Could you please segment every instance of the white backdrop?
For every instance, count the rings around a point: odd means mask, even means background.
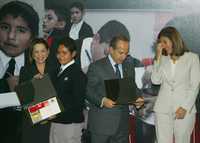
[[[130,45],[130,54],[135,57],[139,59],[141,59],[149,57],[153,57],[154,53],[152,50],[152,45],[154,41],[156,35],[159,30],[165,25],[168,20],[172,18],[172,12],[168,11],[159,12],[134,10],[88,10],[86,13],[85,17],[85,21],[89,23],[92,27],[95,33],[107,22],[110,20],[117,20],[124,24],[127,28],[129,31],[131,40]],[[160,21],[160,18],[162,18],[162,21]]]

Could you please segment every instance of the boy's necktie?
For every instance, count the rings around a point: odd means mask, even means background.
[[[3,77],[4,79],[8,79],[7,78],[14,75],[15,67],[16,62],[15,59],[11,58],[9,62],[9,65]]]

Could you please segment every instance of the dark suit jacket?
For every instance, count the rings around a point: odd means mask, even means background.
[[[79,39],[75,40],[77,48],[77,51],[76,64],[77,62],[79,66],[80,64],[80,54],[83,40],[88,37],[93,37],[93,31],[90,25],[89,25],[85,22],[83,22],[82,26],[79,32]],[[68,36],[72,25],[72,23],[70,26],[66,26],[66,33],[68,33]]]
[[[20,83],[32,80],[32,79],[35,75],[39,73],[39,72],[34,62],[32,64],[24,66],[25,67],[22,67],[20,71],[19,82]],[[46,63],[45,69],[44,73],[46,73],[50,74],[54,72],[53,65],[52,67],[47,64],[49,63]],[[21,97],[23,101],[20,101],[24,104],[25,104],[29,103],[33,101],[33,97],[28,96],[26,97]]]
[[[58,115],[54,122],[67,124],[70,123],[80,123],[84,121],[83,111],[84,103],[85,92],[86,78],[85,76],[77,64],[74,63],[68,67],[58,76],[57,77],[57,72],[52,78],[52,80],[54,85],[57,92],[58,97],[61,101],[64,107],[64,112]]]
[[[20,71],[19,82],[20,83],[27,81],[30,81],[35,75],[39,73],[39,72],[35,64],[36,63],[31,63],[33,64],[22,67]],[[45,72],[46,74],[49,70],[49,68],[47,67],[45,67]]]
[[[79,32],[79,39],[83,40],[84,38],[89,37],[93,37],[93,31],[90,25],[85,22],[83,22],[82,26]],[[72,22],[70,25],[66,25],[65,30],[68,34],[69,34],[72,24]]]
[[[116,106],[116,107],[109,109],[104,107],[100,107],[102,99],[106,95],[105,90],[104,84],[104,80],[112,79],[116,79],[117,78],[110,62],[108,58],[109,57],[106,57],[93,63],[89,66],[88,73],[87,72],[88,81],[86,93],[87,100],[89,101],[91,105],[90,108],[88,118],[89,127],[90,131],[98,134],[109,135],[113,135],[118,130],[124,130],[124,132],[127,132],[127,136],[128,134],[128,124],[129,110],[127,105]],[[123,76],[126,77],[130,77],[134,78],[135,76],[135,72],[133,64],[129,64],[125,62],[122,64],[123,72]]]
[[[1,128],[0,135],[1,142],[5,143],[9,143],[13,142],[18,143],[22,143],[20,142],[21,136],[21,116],[21,112],[17,111],[15,108],[9,107],[10,108],[6,108],[0,109],[0,116],[1,116],[0,120],[0,124]],[[1,80],[0,78],[0,93],[10,92],[10,90],[6,79],[2,78]],[[25,65],[29,65],[30,64],[28,59],[28,55],[29,51],[27,48],[25,51],[24,62],[25,60]]]

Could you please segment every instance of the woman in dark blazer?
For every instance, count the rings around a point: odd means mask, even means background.
[[[53,143],[81,143],[81,137],[83,125],[84,117],[83,112],[85,92],[86,81],[86,77],[85,76],[81,70],[81,68],[76,64],[74,59],[76,54],[76,48],[74,40],[70,38],[66,37],[59,42],[59,46],[57,52],[57,58],[61,66],[60,67],[60,71],[58,70],[52,78],[53,83],[57,92],[58,97],[63,105],[64,109],[64,112],[58,115],[51,125],[50,136],[50,142]]]
[[[49,54],[49,49],[48,45],[44,39],[38,38],[39,39],[34,39],[30,48],[29,61],[30,59],[31,64],[26,66],[22,67],[20,71],[19,82],[20,83],[21,83],[32,80],[34,78],[42,78],[45,73],[50,73],[51,70],[50,69],[47,65],[47,58]],[[50,124],[46,123],[47,124],[38,124],[33,126],[26,117],[26,115],[25,113],[23,117],[22,136],[22,143],[48,143],[49,141],[49,136]],[[33,97],[27,96],[26,97],[22,97],[22,104],[27,104],[33,101]]]
[[[89,37],[93,37],[93,31],[91,26],[83,20],[83,19],[85,12],[85,8],[83,4],[79,2],[75,2],[70,5],[70,22],[66,24],[65,29],[65,30],[69,37],[75,40],[76,46],[77,47],[76,52],[76,59],[75,57],[76,62],[80,67],[80,55],[82,44],[84,39]]]

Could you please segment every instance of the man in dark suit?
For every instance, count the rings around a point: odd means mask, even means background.
[[[37,12],[29,5],[23,2],[17,1],[13,1],[4,5],[0,10],[0,93],[10,92],[14,90],[15,87],[18,83],[18,78],[21,67],[28,63],[28,59],[27,61],[28,55],[28,48],[32,39],[38,34],[39,24],[39,18]],[[8,108],[0,109],[0,126],[1,128],[0,139],[2,143],[16,143],[20,142],[20,136],[19,131],[20,133],[21,119],[21,113],[18,109],[14,108]]]
[[[129,112],[128,105],[116,105],[115,101],[112,100],[106,97],[105,87],[104,84],[104,80],[122,78],[129,77],[134,78],[135,76],[134,68],[133,64],[128,64],[125,60],[129,52],[129,39],[121,34],[117,36],[113,37],[110,43],[109,54],[108,56],[97,61],[91,64],[89,67],[87,75],[88,79],[87,90],[86,92],[87,98],[90,104],[90,108],[88,118],[89,129],[91,133],[91,143],[128,143],[128,136],[129,116]],[[139,107],[143,105],[143,98],[139,97],[136,101],[137,102],[136,107]]]

